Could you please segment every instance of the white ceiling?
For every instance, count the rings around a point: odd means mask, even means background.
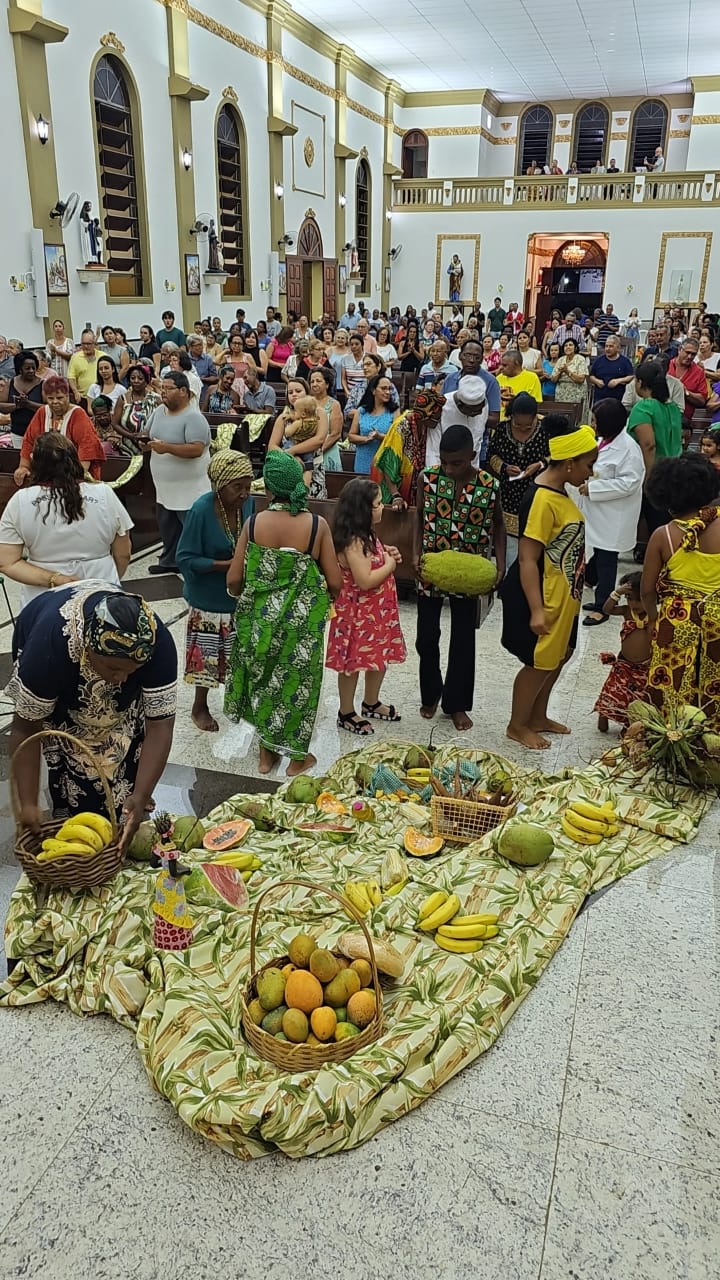
[[[489,88],[504,101],[648,95],[690,90],[689,76],[718,74],[720,62],[720,0],[610,0],[606,5],[589,0],[562,0],[555,4],[534,0],[390,0],[305,0],[300,10],[303,16],[409,91]]]

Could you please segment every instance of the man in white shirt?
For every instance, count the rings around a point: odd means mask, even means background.
[[[646,166],[649,172],[660,173],[665,170],[665,158],[661,147],[657,147],[654,153],[654,157],[652,161],[646,161]]]
[[[670,400],[677,404],[684,415],[685,409],[685,391],[682,381],[666,372],[665,376],[670,394]],[[635,378],[626,387],[622,400],[623,406],[630,411],[640,398],[637,392]],[[666,362],[660,361],[662,367],[666,370]]]
[[[473,457],[473,466],[478,467],[485,454],[485,437],[488,418],[488,409],[485,383],[480,377],[467,375],[462,378],[458,391],[450,392],[446,397],[439,424],[428,429],[426,448],[426,468],[440,465],[440,441],[444,432],[449,426],[458,423],[467,427],[472,434],[475,450]]]
[[[149,567],[149,574],[177,573],[176,552],[186,514],[197,498],[210,490],[210,484],[207,472],[211,434],[206,420],[192,401],[188,379],[184,373],[171,371],[162,377],[162,405],[153,411],[146,425],[149,442],[147,447],[151,453],[150,468],[156,492],[156,515],[162,543],[162,549],[158,563]]]

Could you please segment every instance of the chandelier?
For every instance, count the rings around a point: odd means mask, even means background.
[[[562,261],[566,264],[573,267],[577,267],[585,260],[586,252],[582,246],[573,241],[571,244],[562,249],[561,254]]]

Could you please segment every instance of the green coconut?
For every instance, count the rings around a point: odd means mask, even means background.
[[[489,594],[493,589],[497,580],[497,572],[494,564],[481,555],[450,550],[439,552],[427,553],[422,557],[421,568],[421,578],[440,590],[453,594],[476,596]]]
[[[289,804],[305,805],[314,804],[323,789],[321,779],[300,775],[292,780],[286,790],[284,798]]]
[[[550,832],[538,824],[521,820],[508,821],[500,827],[495,838],[495,848],[499,854],[517,865],[528,867],[540,865],[550,857],[554,850],[554,841]]]
[[[258,831],[269,832],[276,829],[276,825],[264,804],[258,800],[243,800],[237,806],[237,812],[242,816],[252,821]]]
[[[128,855],[132,860],[150,863],[153,846],[157,839],[157,834],[153,823],[149,821],[144,821],[138,827],[128,848]]]
[[[373,774],[374,770],[372,766],[362,762],[357,764],[355,768],[354,779],[357,786],[362,789],[369,787]]]
[[[175,817],[173,825],[173,838],[176,848],[184,853],[201,846],[206,830],[205,825],[194,815]]]

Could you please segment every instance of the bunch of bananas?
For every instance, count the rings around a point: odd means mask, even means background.
[[[619,830],[618,815],[610,802],[605,802],[600,806],[581,800],[575,800],[561,816],[562,829],[569,838],[581,845],[595,845],[605,838],[616,834]]]
[[[437,945],[443,950],[458,954],[476,953],[488,941],[497,936],[499,916],[495,913],[483,913],[463,916],[459,914],[461,904],[457,894],[448,895],[445,891],[436,891],[427,898],[418,913],[417,928],[425,932],[434,932]]]
[[[229,850],[213,860],[215,864],[229,866],[237,870],[241,873],[243,880],[247,882],[258,868],[262,866],[262,860],[256,855],[250,852],[241,852],[237,850]]]
[[[380,885],[376,879],[370,879],[366,881],[347,881],[344,887],[344,893],[347,900],[357,913],[363,916],[368,914],[381,903],[383,895]]]
[[[108,819],[98,814],[85,812],[73,816],[64,823],[54,837],[43,839],[41,852],[37,856],[37,861],[44,863],[67,857],[90,857],[104,849],[110,843],[113,833],[112,826]]]
[[[430,782],[431,774],[431,770],[428,766],[427,768],[416,768],[408,769],[406,775],[407,779],[417,786],[427,786]]]

